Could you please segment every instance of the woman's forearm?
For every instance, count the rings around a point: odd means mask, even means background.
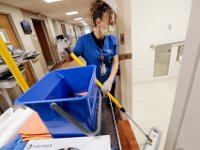
[[[117,56],[118,55],[114,56],[113,60],[113,64],[110,76],[109,76],[108,80],[113,81],[114,81],[114,79],[118,70],[118,60]]]

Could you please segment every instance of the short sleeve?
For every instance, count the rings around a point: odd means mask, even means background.
[[[82,38],[79,38],[73,50],[74,54],[78,57],[83,55],[84,47],[83,43]]]
[[[114,56],[117,55],[118,55],[118,49],[117,38],[115,36],[111,36],[111,38],[113,45]]]
[[[118,46],[117,42],[115,46],[114,44],[114,55],[118,55]]]

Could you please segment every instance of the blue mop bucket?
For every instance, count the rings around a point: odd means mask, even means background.
[[[80,122],[80,124],[90,131],[95,131],[96,127],[97,111],[97,107],[99,96],[98,88],[96,84],[96,66],[88,66],[84,67],[80,67],[67,69],[56,70],[49,73],[43,78],[30,88],[30,89],[17,99],[15,100],[15,104],[19,105],[23,104],[31,108],[37,112],[53,137],[72,137],[85,136],[78,128],[55,112],[51,107],[51,104],[54,103],[58,104],[58,105],[75,119]],[[78,93],[82,92],[87,92],[87,96],[78,96]]]

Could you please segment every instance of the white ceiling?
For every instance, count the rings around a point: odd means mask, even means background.
[[[90,21],[89,12],[89,8],[91,1],[92,0],[64,0],[56,2],[51,3],[47,3],[42,0],[0,0],[1,3],[7,4],[15,7],[20,8],[33,12],[42,14],[50,17],[54,19],[58,19],[61,20],[74,24],[78,24],[78,21],[74,21],[74,18],[81,17],[89,23]],[[68,16],[65,13],[72,11],[78,11],[78,15]]]

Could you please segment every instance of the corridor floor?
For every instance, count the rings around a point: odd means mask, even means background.
[[[133,117],[138,124],[140,124],[143,129],[148,133],[152,127],[155,127],[161,130],[162,134],[162,135],[160,143],[159,150],[163,150],[169,124],[174,100],[175,96],[177,82],[177,78],[172,78],[168,79],[165,79],[147,82],[133,84]],[[136,138],[141,149],[142,149],[143,146],[146,139],[145,138],[138,130],[138,129],[131,124],[133,128]]]

